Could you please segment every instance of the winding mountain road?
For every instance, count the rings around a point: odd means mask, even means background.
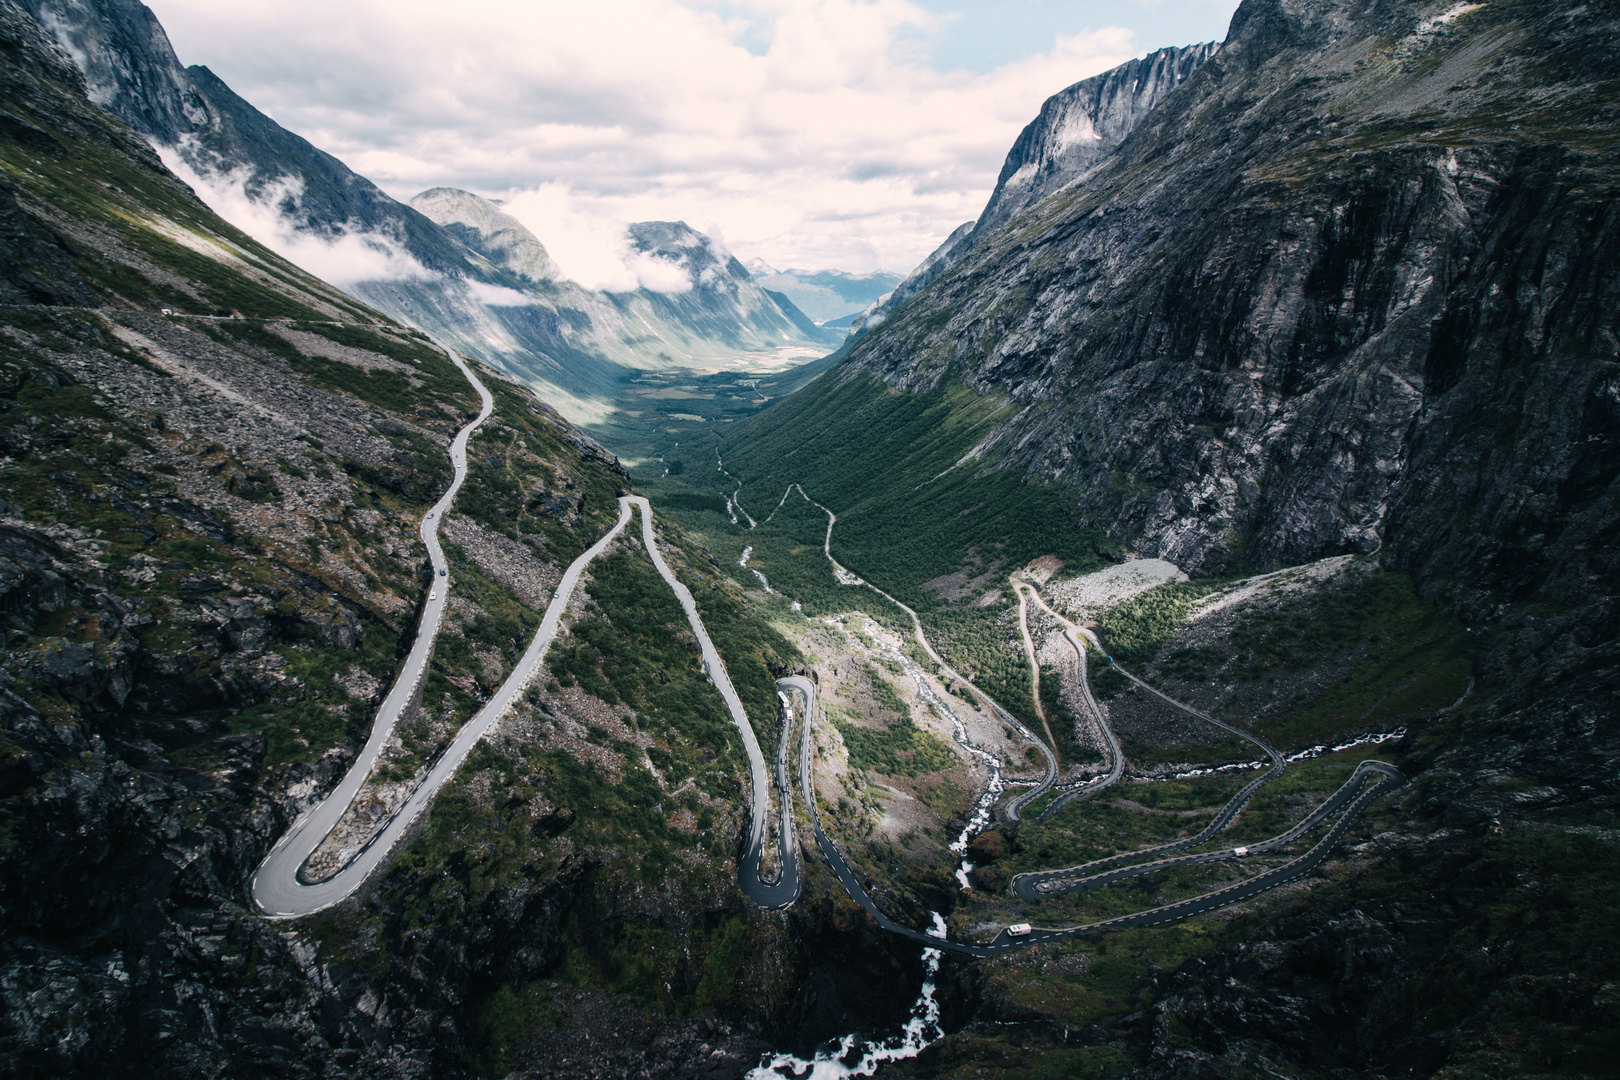
[[[1118,782],[1123,774],[1125,760],[1119,741],[1094,698],[1088,679],[1088,652],[1080,638],[1082,634],[1101,652],[1101,646],[1092,631],[1075,623],[1051,608],[1033,585],[1014,579],[1013,584],[1020,597],[1020,625],[1027,648],[1033,649],[1028,631],[1024,595],[1026,590],[1034,601],[1053,618],[1065,626],[1064,638],[1075,651],[1078,659],[1082,695],[1108,746],[1110,757],[1110,768],[1108,772],[1062,793],[1045,807],[1034,819],[1037,823],[1047,820],[1068,803],[1094,794]],[[1015,820],[1017,811],[1046,789],[1042,788],[1025,797],[1022,801],[1009,808],[1009,816]],[[1031,652],[1031,665],[1038,671]],[[1038,696],[1039,683],[1035,684]]]
[[[438,539],[439,525],[467,476],[467,445],[474,431],[493,413],[494,398],[459,355],[446,351],[478,393],[483,407],[477,417],[456,434],[449,451],[455,475],[447,491],[425,516],[418,530],[428,552],[433,577],[418,626],[417,637],[394,684],[375,716],[371,735],[339,785],[327,797],[304,813],[275,845],[250,880],[251,896],[263,913],[273,916],[303,916],[330,906],[349,896],[383,859],[403,828],[389,836],[379,835],[343,871],[324,882],[307,885],[299,880],[299,871],[319,844],[335,827],[363,785],[399,719],[413,703],[430,664],[433,645],[448,602],[448,565]]]
[[[350,862],[332,877],[312,884],[301,881],[298,873],[323,838],[331,831],[363,784],[425,667],[443,611],[443,598],[434,606],[434,621],[423,620],[416,646],[379,715],[366,748],[337,789],[303,816],[274,847],[251,880],[253,900],[267,916],[298,917],[324,910],[351,896],[390,855],[397,843],[466,759],[475,745],[519,698],[543,660],[584,569],[617,538],[638,508],[642,518],[642,541],[657,570],[676,595],[699,642],[703,669],[719,692],[742,739],[751,772],[750,832],[739,860],[739,886],[762,908],[783,908],[797,898],[801,886],[788,774],[789,731],[785,731],[778,755],[778,777],[782,798],[780,844],[782,871],[775,884],[762,881],[759,872],[769,803],[764,757],[724,665],[703,624],[690,591],[679,582],[660,554],[653,531],[651,507],[645,498],[629,496],[619,498],[620,515],[614,526],[567,568],[525,654],[479,713],[467,722],[400,809]],[[436,531],[438,521],[465,472],[465,438],[472,426],[457,438],[461,446],[456,483],[423,526],[425,537]],[[430,548],[438,570],[444,560],[435,539]]]
[[[424,519],[420,529],[435,577],[411,652],[374,722],[370,739],[338,787],[288,829],[256,871],[249,885],[254,902],[268,917],[291,918],[319,912],[348,898],[377,870],[486,733],[518,699],[541,664],[586,566],[616,540],[639,509],[643,544],[658,573],[676,595],[698,642],[703,670],[716,687],[743,742],[751,781],[748,831],[738,861],[739,888],[762,908],[784,908],[800,896],[802,878],[793,809],[790,760],[794,730],[800,734],[800,785],[817,845],[850,896],[884,929],[927,946],[975,956],[989,956],[1054,938],[1170,921],[1235,903],[1304,874],[1320,863],[1369,802],[1407,782],[1395,768],[1377,761],[1363,761],[1341,789],[1287,833],[1247,846],[1244,854],[1278,848],[1339,815],[1321,841],[1296,859],[1232,886],[1160,908],[1078,926],[1034,929],[1016,938],[1004,931],[988,945],[965,944],[897,923],[880,910],[822,828],[814,787],[812,738],[818,705],[816,684],[801,675],[777,680],[784,715],[776,757],[780,873],[773,883],[761,877],[770,788],[763,754],[738,694],[707,631],[690,590],[677,579],[658,549],[649,501],[639,496],[620,496],[618,521],[566,569],[528,649],[487,704],[462,729],[397,812],[354,858],[331,878],[307,883],[299,876],[311,854],[336,825],[367,779],[388,737],[417,694],[447,602],[447,565],[438,541],[438,526],[465,478],[467,440],[493,410],[493,398],[458,355],[450,355],[480,394],[484,409],[452,442],[453,483]],[[1101,885],[1177,866],[1241,858],[1236,850],[1174,856],[1203,843],[1230,824],[1259,787],[1279,774],[1287,762],[1265,741],[1174,700],[1114,664],[1125,676],[1173,706],[1261,746],[1275,765],[1227,804],[1203,832],[1181,841],[1061,869],[1018,875],[1012,891],[1028,901]],[[824,552],[841,584],[868,586],[910,616],[918,643],[946,676],[969,687],[976,697],[1045,756],[1044,781],[1009,805],[1010,820],[1056,782],[1057,758],[1046,744],[943,660],[929,643],[916,611],[840,566],[829,551],[836,514],[816,503],[829,516]],[[1045,819],[1063,803],[1119,781],[1125,757],[1088,686],[1084,637],[1100,647],[1094,635],[1051,610],[1031,584],[1015,581],[1027,648],[1026,593],[1067,627],[1064,635],[1079,657],[1083,693],[1108,742],[1112,759],[1110,772],[1064,794],[1036,819]]]
[[[991,943],[980,945],[958,942],[893,921],[878,907],[825,832],[820,821],[809,758],[812,751],[810,733],[815,718],[815,687],[801,678],[791,687],[788,679],[777,682],[780,690],[792,690],[802,698],[803,742],[801,764],[801,781],[817,844],[847,892],[883,929],[930,947],[978,957],[993,956],[1040,942],[1135,926],[1150,926],[1185,918],[1235,904],[1300,877],[1321,863],[1370,802],[1407,784],[1406,776],[1382,761],[1360,762],[1351,776],[1331,798],[1284,834],[1248,845],[1245,855],[1282,847],[1339,813],[1339,818],[1321,840],[1299,857],[1247,880],[1196,897],[1140,912],[1073,926],[1031,929],[1027,935],[1013,936],[1004,929]],[[1061,887],[1037,891],[1013,890],[1023,899],[1034,900],[1184,865],[1234,860],[1245,857],[1232,849],[1123,868],[1063,882]],[[1047,873],[1054,880],[1115,862],[1197,845],[1198,837],[1180,843],[1097,861],[1087,866]],[[1377,784],[1367,784],[1374,776],[1383,777]]]
[[[1235,860],[1284,846],[1339,814],[1326,835],[1304,854],[1256,876],[1215,891],[1149,910],[1075,926],[1030,929],[1017,937],[1005,930],[984,946],[961,943],[897,923],[879,909],[821,827],[809,763],[801,762],[801,778],[817,844],[848,893],[883,929],[931,947],[974,956],[990,956],[1044,941],[1134,926],[1152,926],[1232,905],[1298,878],[1319,865],[1370,802],[1407,784],[1406,776],[1385,762],[1361,761],[1345,784],[1318,808],[1283,834],[1239,848],[1170,858],[1155,858],[1199,846],[1230,825],[1260,787],[1280,776],[1287,763],[1282,754],[1263,739],[1176,701],[1119,666],[1109,655],[1109,663],[1129,680],[1176,708],[1257,745],[1272,759],[1272,767],[1232,798],[1200,834],[1173,843],[1112,856],[1080,866],[1017,875],[1011,884],[1014,894],[1032,901],[1185,865]],[[1051,750],[979,689],[952,670],[929,644],[916,611],[841,566],[831,555],[830,542],[836,514],[813,500],[797,484],[789,486],[829,515],[823,550],[840,584],[865,585],[910,615],[918,642],[944,673],[966,684],[980,700],[1044,752],[1048,768],[1043,782],[1008,805],[1008,820],[1021,820],[1019,812],[1054,784],[1057,760]],[[1116,783],[1122,775],[1125,757],[1089,686],[1083,636],[1101,651],[1096,635],[1052,610],[1032,585],[1014,579],[1020,598],[1020,619],[1025,619],[1024,588],[1055,618],[1066,625],[1065,637],[1079,657],[1083,693],[1109,744],[1112,760],[1110,772],[1055,800],[1036,820],[1048,818],[1062,803]],[[803,699],[803,755],[811,752],[810,732],[815,718],[814,684],[801,679],[791,686],[779,681],[779,690],[791,689]],[[1033,649],[1024,623],[1026,648]]]

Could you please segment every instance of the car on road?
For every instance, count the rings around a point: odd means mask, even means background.
[[[435,591],[430,591],[429,601],[433,601],[437,599],[436,589]]]
[[[1007,926],[1007,934],[1012,937],[1017,937],[1028,936],[1032,931],[1032,925],[1027,923],[1018,923]]]
[[[1237,857],[1243,857],[1248,855],[1250,850],[1247,846],[1241,846],[1233,849],[1233,855]]]

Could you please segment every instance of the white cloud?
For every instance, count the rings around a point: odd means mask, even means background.
[[[532,298],[516,290],[468,279],[467,283],[470,291],[477,301],[485,306],[502,307],[513,307],[526,306],[532,303]]]
[[[639,266],[617,250],[593,256],[575,244],[627,221],[659,219],[721,224],[732,248],[778,265],[908,270],[958,224],[978,215],[1012,140],[1051,93],[1135,55],[1130,31],[1108,28],[1057,37],[1047,49],[986,72],[934,69],[925,48],[943,20],[909,0],[732,0],[724,14],[699,9],[704,0],[467,0],[454,6],[428,0],[157,0],[152,4],[186,63],[204,63],[266,112],[402,198],[441,183],[508,197],[571,277],[600,287],[677,286],[667,268]],[[561,220],[554,229],[536,223],[546,212]]]
[[[280,208],[287,200],[296,205],[302,196],[302,182],[289,179],[267,186],[258,199],[247,195],[247,185],[252,175],[246,170],[218,173],[200,173],[181,157],[181,148],[154,146],[169,170],[189,184],[212,210],[261,243],[313,275],[342,288],[361,281],[427,279],[437,276],[417,262],[396,239],[373,232],[350,231],[333,238],[298,231]]]
[[[634,251],[625,230],[630,219],[612,216],[607,209],[590,200],[581,201],[567,185],[553,183],[507,194],[501,209],[521,222],[540,240],[563,276],[589,289],[625,292],[641,288],[667,293],[687,292],[693,285],[686,271],[673,263]]]

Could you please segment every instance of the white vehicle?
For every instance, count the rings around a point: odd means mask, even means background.
[[[169,308],[165,307],[160,309],[160,314],[164,316],[173,316],[173,310]]]
[[[1031,924],[1026,923],[1010,924],[1006,929],[1009,936],[1016,937],[1028,936],[1032,931]]]
[[[430,592],[429,600],[432,601],[436,600],[437,597],[436,590]]]
[[[1233,849],[1233,855],[1237,857],[1243,857],[1248,855],[1250,850],[1247,846],[1241,846]]]

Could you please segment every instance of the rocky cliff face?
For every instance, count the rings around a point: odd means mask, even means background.
[[[1613,951],[1588,949],[1587,895],[1613,896],[1616,738],[1605,722],[1620,684],[1616,497],[1620,179],[1614,158],[1616,11],[1581,3],[1401,4],[1246,0],[1221,48],[1084,179],[1045,197],[987,235],[853,347],[846,368],[920,397],[959,381],[1007,409],[963,463],[1060,491],[1074,521],[1203,575],[1360,552],[1411,573],[1427,597],[1459,613],[1480,650],[1475,690],[1458,714],[1418,726],[1391,756],[1417,783],[1333,886],[1312,887],[1279,918],[1234,931],[1221,950],[1137,984],[1142,1009],[1079,1040],[1128,1052],[1144,1076],[1240,1076],[1257,1061],[1285,1074],[1485,1076],[1602,1069],[1599,1032],[1612,1027]],[[1043,1041],[1055,1060],[1074,1052],[1061,1001],[1033,1009],[993,996],[975,972],[962,978],[983,1022],[917,1065],[916,1076],[1004,1063],[1017,1040]],[[1037,958],[1005,980],[1042,986],[1048,970]],[[1571,986],[1556,1003],[1535,987]],[[1003,1044],[990,1020],[1021,1032]]]
[[[1149,112],[1214,56],[1220,45],[1210,43],[1184,47],[1166,48],[1070,86],[1046,100],[1038,116],[1025,127],[1008,154],[991,197],[973,230],[982,238],[1053,193],[1081,178],[1085,172],[1109,156]]]
[[[1166,48],[1075,84],[1048,98],[1037,117],[1025,127],[1009,152],[989,201],[977,221],[961,225],[916,269],[855,326],[857,330],[873,328],[889,314],[925,288],[971,248],[1026,209],[1064,187],[1080,180],[1087,171],[1108,157],[1154,107],[1202,67],[1219,48],[1216,42],[1193,46]]]
[[[1616,287],[1604,64],[1616,28],[1596,9],[1440,8],[1416,10],[1251,2],[1240,9],[1227,43],[1079,186],[1063,190],[988,236],[854,350],[849,364],[915,390],[950,376],[1019,404],[981,449],[981,457],[1065,487],[1076,520],[1198,573],[1376,549],[1459,595],[1492,587],[1594,609],[1567,625],[1604,623],[1591,582],[1613,580],[1603,514],[1618,463],[1605,435],[1616,352],[1610,292]]]

